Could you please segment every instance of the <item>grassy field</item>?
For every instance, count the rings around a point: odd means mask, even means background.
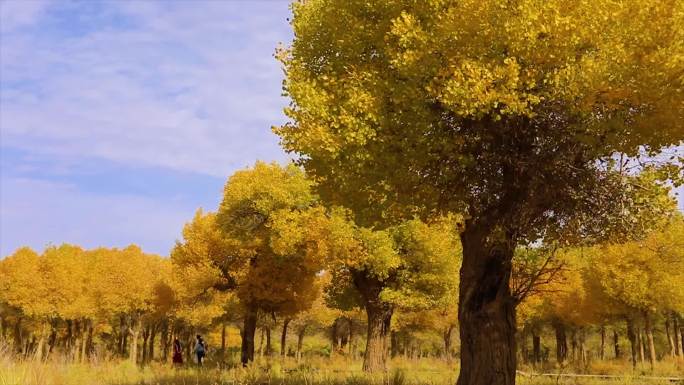
[[[176,368],[156,363],[141,368],[127,361],[80,364],[67,363],[56,360],[44,363],[27,361],[17,362],[6,358],[0,358],[0,385],[265,385],[269,384],[300,385],[454,385],[459,367],[437,359],[405,360],[392,360],[391,365],[392,369],[385,373],[371,376],[360,372],[360,361],[351,361],[343,357],[333,358],[311,358],[301,365],[290,359],[283,360],[279,359],[262,360],[249,368],[234,367],[221,370],[211,363],[202,369],[191,366]],[[610,364],[604,363],[596,368],[595,373],[618,374],[621,378],[613,379],[535,377],[520,376],[517,383],[525,385],[573,384],[577,385],[640,384],[672,384],[673,382],[662,380],[645,380],[635,376],[664,376],[681,375],[681,363],[664,362],[653,372],[644,368],[633,372],[618,361]],[[571,373],[571,368],[555,369],[556,373]],[[521,368],[527,372],[534,372],[529,368]]]

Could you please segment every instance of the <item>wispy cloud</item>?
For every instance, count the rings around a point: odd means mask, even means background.
[[[284,121],[282,109],[287,102],[281,95],[282,71],[272,55],[278,43],[290,40],[288,1],[263,2],[247,1],[128,1],[88,2],[3,0],[0,5],[0,145],[2,165],[0,176],[0,257],[23,243],[40,249],[46,242],[77,242],[86,246],[121,245],[135,241],[150,250],[166,254],[197,206],[214,209],[225,177],[236,169],[252,164],[256,159],[286,160],[269,128]]]
[[[3,16],[16,21],[5,31],[2,41],[2,132],[4,145],[58,156],[78,153],[126,163],[160,166],[221,176],[255,158],[285,159],[269,126],[283,122],[282,108],[287,102],[279,96],[282,73],[272,54],[278,42],[289,39],[286,2],[142,2],[80,3],[51,3],[29,12],[13,1],[8,3],[14,10],[4,11]]]

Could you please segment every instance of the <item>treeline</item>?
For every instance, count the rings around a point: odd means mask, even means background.
[[[259,163],[252,168],[236,172],[227,182],[221,204],[215,212],[198,211],[185,227],[169,258],[144,253],[139,247],[85,250],[73,245],[50,246],[40,255],[26,247],[0,261],[0,339],[19,356],[46,359],[58,353],[73,361],[121,357],[143,364],[153,360],[168,361],[171,342],[175,336],[190,347],[195,333],[220,332],[220,345],[210,346],[219,360],[226,359],[228,327],[240,328],[240,361],[247,365],[257,354],[302,357],[304,337],[316,333],[330,341],[318,354],[364,355],[363,368],[368,371],[384,370],[389,356],[440,356],[448,360],[459,355],[458,318],[459,269],[462,257],[459,235],[462,219],[455,214],[408,220],[383,228],[358,225],[369,221],[355,217],[345,208],[324,206],[316,195],[311,182],[298,167]],[[665,214],[656,230],[624,240],[599,244],[545,245],[516,249],[510,290],[519,305],[517,342],[519,359],[539,366],[547,362],[588,364],[593,359],[655,360],[683,354],[684,274],[684,223],[680,215]]]

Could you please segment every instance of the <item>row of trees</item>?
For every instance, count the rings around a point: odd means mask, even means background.
[[[448,359],[462,351],[457,337],[458,271],[462,260],[459,233],[463,222],[456,216],[437,216],[429,221],[413,219],[379,230],[357,225],[348,211],[338,207],[324,207],[315,194],[312,182],[295,166],[259,163],[252,168],[239,171],[228,180],[221,205],[216,212],[198,211],[184,229],[169,258],[144,253],[137,247],[86,250],[70,245],[48,247],[41,256],[25,247],[0,262],[0,323],[2,339],[11,342],[18,354],[44,359],[56,350],[79,362],[94,354],[126,356],[139,363],[168,358],[170,341],[177,336],[189,347],[195,332],[221,330],[221,352],[225,352],[227,325],[238,325],[241,338],[241,361],[245,364],[254,359],[256,330],[262,329],[261,354],[274,354],[271,333],[280,330],[280,355],[287,355],[288,332],[296,334],[294,355],[300,359],[305,334],[324,331],[330,337],[330,351],[358,354],[356,339],[365,329],[364,370],[384,370],[388,355],[420,356],[439,353]],[[607,331],[611,331],[616,359],[622,356],[618,340],[629,339],[632,363],[646,356],[652,364],[658,357],[653,334],[662,329],[669,348],[660,349],[660,356],[682,354],[684,292],[684,219],[672,212],[671,200],[666,199],[669,215],[662,216],[653,230],[635,240],[583,246],[517,248],[513,261],[510,292],[522,305],[517,318],[521,359],[537,364],[549,359],[542,352],[545,331],[555,333],[556,362],[562,363],[570,358],[567,339],[571,336],[573,357],[585,365],[590,357],[584,340],[590,332],[600,333],[601,343],[594,356],[606,358]],[[668,197],[666,190],[657,190],[656,198]]]

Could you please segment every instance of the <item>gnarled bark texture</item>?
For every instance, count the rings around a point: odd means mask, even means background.
[[[365,272],[353,272],[353,276],[354,284],[361,294],[363,298],[368,321],[367,337],[367,341],[363,364],[363,370],[367,372],[374,372],[386,370],[386,365],[388,345],[388,339],[393,311],[393,306],[380,300],[380,294],[384,286],[383,282],[372,276],[365,275]]]
[[[460,328],[461,350],[461,368],[457,385],[515,385],[516,356],[515,337],[515,301],[511,294],[509,285],[512,259],[515,246],[511,236],[505,236],[503,241],[492,241],[497,237],[479,226],[469,224],[461,235],[463,251],[463,260],[460,276],[459,311],[458,315]]]

